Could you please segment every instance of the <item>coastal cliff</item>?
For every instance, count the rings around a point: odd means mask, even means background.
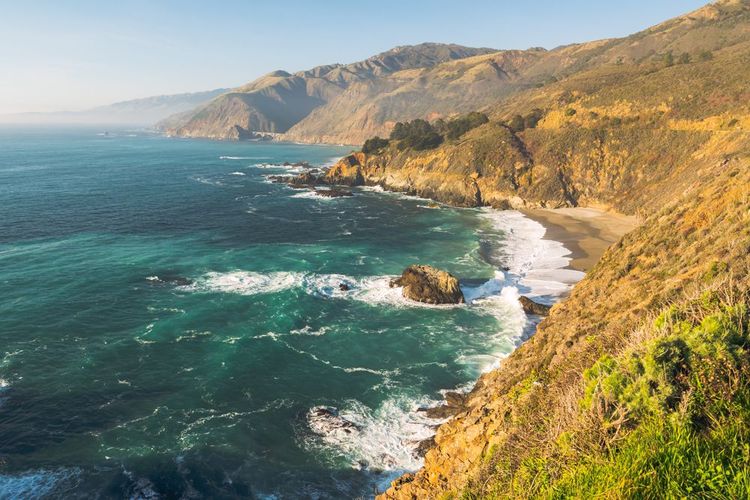
[[[369,151],[352,153],[327,170],[324,183],[377,186],[430,198],[456,206],[510,208],[590,206],[638,215],[643,223],[612,246],[567,299],[553,307],[534,335],[493,371],[482,376],[468,395],[459,414],[440,427],[422,469],[395,480],[381,498],[592,497],[747,495],[750,466],[745,444],[750,437],[745,399],[750,394],[748,336],[748,292],[750,285],[750,117],[746,85],[750,26],[748,2],[721,1],[643,33],[640,40],[656,32],[680,32],[692,41],[694,30],[728,28],[721,47],[708,55],[684,56],[679,64],[672,57],[633,64],[615,63],[574,75],[540,89],[526,91],[488,111],[489,121],[457,136],[444,135],[426,146],[413,147],[402,136],[374,142]],[[721,479],[707,479],[706,470],[721,471]],[[535,112],[538,120],[523,120]],[[437,124],[430,133],[442,134]]]
[[[675,332],[649,330],[654,318],[666,308],[693,306],[697,297],[723,293],[730,282],[734,290],[747,290],[750,265],[750,158],[746,155],[715,166],[721,172],[707,172],[702,183],[648,218],[643,225],[614,245],[567,299],[552,308],[550,316],[541,323],[536,333],[501,364],[500,368],[482,376],[466,399],[465,411],[438,429],[435,447],[427,453],[424,468],[393,483],[383,498],[435,498],[448,493],[476,496],[521,497],[550,494],[564,482],[574,482],[577,467],[591,460],[604,462],[617,451],[618,440],[637,430],[636,422],[617,425],[599,413],[599,408],[583,406],[591,371],[604,356],[614,356]],[[599,491],[594,485],[566,490],[573,494],[609,491],[616,497],[644,491],[634,477],[622,477],[622,484],[603,482]],[[683,416],[675,405],[666,416]],[[741,436],[727,446],[741,447]],[[543,475],[536,483],[533,474]]]

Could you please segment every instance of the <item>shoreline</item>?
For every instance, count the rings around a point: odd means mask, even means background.
[[[536,209],[516,210],[522,217],[542,226],[545,232],[537,242],[553,242],[559,244],[566,253],[562,258],[567,260],[567,265],[556,269],[584,275],[597,263],[607,248],[640,224],[636,217],[613,213],[594,208],[575,207],[556,209]],[[466,402],[470,399],[483,375],[479,375],[476,379],[462,387],[441,390],[444,399],[436,406],[415,410],[424,413],[428,418],[445,419],[442,425],[451,420],[465,409]],[[525,313],[526,320],[520,342],[513,350],[517,348],[535,333],[539,323],[543,318]],[[570,281],[561,278],[560,282],[567,290],[552,294],[553,300],[549,305],[564,302],[579,280],[579,278]],[[420,443],[417,449],[423,453],[435,446],[435,433]],[[524,278],[531,278],[535,271],[532,267],[519,281],[509,285],[516,287],[523,284]],[[542,270],[545,279],[550,280],[554,275],[554,269]],[[499,366],[494,366],[486,372],[495,370]],[[410,471],[411,475],[417,471]]]
[[[545,208],[520,210],[524,215],[542,225],[546,230],[544,238],[550,240],[559,242],[571,253],[565,257],[571,260],[567,267],[577,271],[588,272],[597,263],[608,247],[617,241],[624,235],[637,227],[640,223],[635,216],[630,216],[608,212],[596,208],[573,207],[565,208],[549,209]]]

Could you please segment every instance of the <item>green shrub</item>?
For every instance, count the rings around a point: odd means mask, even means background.
[[[409,148],[417,150],[421,150],[430,149],[436,147],[442,143],[443,137],[427,121],[420,119],[416,119],[409,122],[397,122],[390,135],[390,140],[398,141],[398,147],[401,151]]]
[[[536,127],[538,123],[544,115],[544,112],[538,108],[534,108],[531,112],[524,117],[524,128],[528,129],[532,129]]]
[[[565,111],[565,115],[571,117],[569,116],[573,116],[576,114],[576,110],[573,108],[567,108]]]
[[[450,140],[457,139],[465,133],[475,128],[488,122],[489,120],[485,114],[477,112],[470,112],[470,113],[450,121],[441,126],[439,125],[435,127],[438,131],[444,128],[446,137]]]
[[[708,498],[747,498],[750,485],[750,383],[743,375],[750,364],[748,348],[748,315],[745,302],[729,305],[718,300],[719,293],[708,289],[695,303],[684,309],[673,305],[657,317],[653,326],[662,333],[635,350],[614,357],[605,355],[584,373],[585,388],[581,404],[584,412],[594,407],[607,409],[602,424],[606,427],[623,415],[630,431],[619,445],[606,447],[602,455],[584,454],[564,469],[557,478],[549,479],[549,472],[545,472],[546,482],[534,492],[540,497],[570,497],[589,498],[615,493],[624,497],[657,498],[701,497]],[[695,305],[704,310],[701,320],[696,319]],[[566,432],[565,449],[576,448],[569,443],[571,434]],[[528,474],[539,468],[522,465]]]
[[[672,51],[668,51],[664,56],[664,63],[666,67],[670,67],[674,65],[674,57]]]
[[[384,139],[376,136],[367,140],[366,140],[362,148],[362,152],[369,154],[373,154],[378,152],[389,145],[389,139]]]
[[[519,114],[513,116],[507,126],[514,132],[520,132],[524,130],[525,126],[524,118]]]
[[[704,61],[708,61],[713,59],[713,54],[710,50],[705,50],[699,53],[699,60]]]

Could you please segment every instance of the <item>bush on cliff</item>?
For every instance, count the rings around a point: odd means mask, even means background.
[[[397,147],[401,150],[408,149],[422,150],[431,149],[438,146],[443,142],[443,138],[427,120],[418,119],[407,122],[397,122],[390,135],[390,140],[399,142]]]
[[[490,121],[485,113],[475,112],[471,112],[467,114],[450,121],[445,124],[445,135],[447,139],[454,140],[458,138],[470,130],[471,130]]]
[[[376,136],[367,140],[366,140],[362,148],[362,152],[369,154],[373,154],[378,152],[389,145],[389,139],[384,139]]]

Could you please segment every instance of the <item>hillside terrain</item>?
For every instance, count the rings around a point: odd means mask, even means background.
[[[307,139],[306,122],[323,126],[321,117],[312,112],[328,105],[334,109],[342,109],[342,103],[353,101],[357,103],[394,91],[405,82],[412,82],[420,70],[437,66],[445,62],[463,59],[495,52],[491,49],[475,49],[455,45],[423,44],[416,46],[398,47],[360,62],[345,65],[333,64],[291,74],[285,71],[276,71],[218,97],[211,102],[184,116],[168,120],[160,125],[170,135],[224,139],[242,139],[257,132],[284,133],[296,126]],[[366,137],[370,130],[364,128],[355,140]],[[343,113],[350,113],[350,106],[344,104]],[[324,137],[315,137],[312,142],[321,142]],[[341,117],[336,112],[334,119]]]
[[[464,410],[438,430],[435,447],[426,454],[424,469],[396,480],[383,498],[654,498],[673,497],[742,498],[750,495],[750,409],[748,305],[750,278],[750,98],[750,1],[720,1],[627,38],[559,49],[575,55],[575,60],[554,82],[521,91],[485,109],[486,123],[477,120],[468,128],[444,123],[398,125],[389,140],[368,141],[364,151],[349,155],[328,171],[326,183],[375,184],[461,206],[530,207],[592,206],[640,216],[643,223],[613,246],[566,300],[554,306],[535,334],[499,366],[478,381]]]
[[[605,86],[604,78],[618,79],[621,75],[610,70],[613,65],[625,72],[634,68],[639,72],[670,55],[675,66],[686,56],[694,63],[727,45],[747,38],[747,26],[731,21],[736,18],[730,11],[742,7],[725,2],[721,8],[711,7],[661,24],[628,37],[563,46],[552,50],[537,48],[514,50],[473,49],[454,45],[426,44],[396,48],[361,62],[345,65],[333,64],[291,74],[284,71],[276,71],[218,97],[211,102],[192,111],[162,122],[159,126],[170,135],[224,139],[240,139],[250,137],[256,132],[279,134],[278,138],[291,141],[360,144],[373,135],[388,135],[395,122],[418,118],[428,119],[447,118],[471,111],[496,111],[498,102],[507,102],[507,109],[528,107],[525,99],[548,99],[547,94],[565,86],[560,84],[577,75],[586,75],[587,81],[580,79],[573,82],[575,92],[586,92],[590,85]]]
[[[440,427],[422,470],[396,480],[383,498],[633,498],[691,497],[738,498],[750,496],[750,409],[748,305],[750,278],[750,93],[750,1],[720,1],[626,38],[561,48],[572,60],[552,82],[518,91],[475,114],[430,123],[418,120],[395,124],[387,138],[370,138],[361,151],[341,159],[320,181],[331,184],[370,185],[416,194],[458,206],[489,206],[504,208],[591,206],[638,216],[644,222],[612,247],[566,300],[554,306],[535,334],[496,369],[480,378],[461,413]]]
[[[315,76],[274,73],[237,91],[232,105],[222,96],[191,116],[171,133],[237,139],[242,133],[221,106],[237,111],[244,132],[258,127],[297,141],[364,143],[363,149],[347,156],[314,181],[335,185],[376,185],[466,207],[525,208],[590,206],[640,217],[642,224],[611,247],[566,300],[554,306],[535,334],[493,371],[480,378],[459,414],[440,427],[422,469],[396,480],[383,498],[658,498],[667,497],[742,498],[750,496],[750,409],[748,305],[750,280],[750,52],[750,0],[722,0],[630,36],[544,50],[463,53],[393,66],[341,83],[339,66],[316,69]],[[284,104],[304,94],[304,103],[292,117]],[[276,103],[261,110],[261,93]]]

